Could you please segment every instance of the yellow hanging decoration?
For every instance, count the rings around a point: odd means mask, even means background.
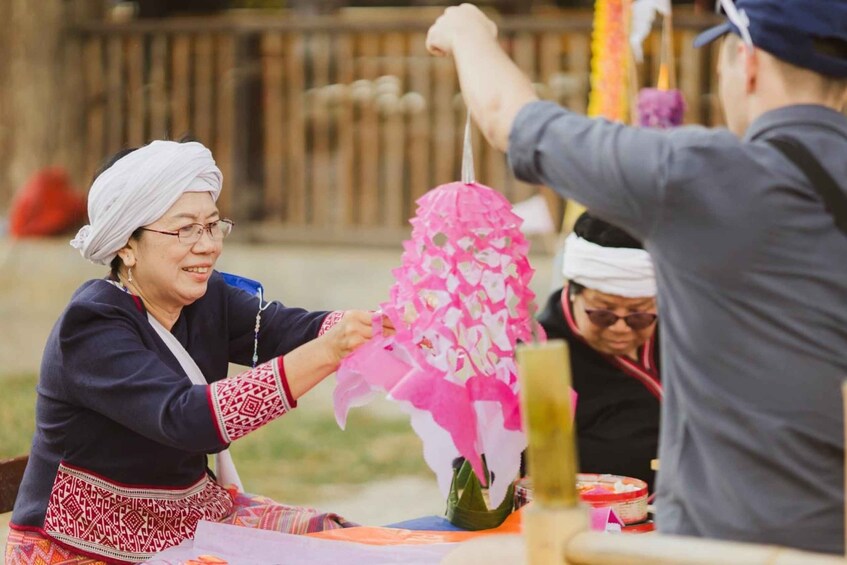
[[[589,101],[587,114],[591,117],[603,117],[613,121],[628,123],[631,95],[630,66],[632,62],[629,41],[629,28],[631,0],[596,0],[595,5],[591,46],[591,68]],[[562,226],[562,233],[570,232],[576,220],[585,208],[576,202],[569,199],[566,206]]]
[[[628,122],[630,93],[629,88],[629,67],[631,63],[629,40],[629,16],[630,0],[596,0],[591,48],[592,52],[589,106],[588,115],[592,117],[604,117],[610,120],[622,122]]]

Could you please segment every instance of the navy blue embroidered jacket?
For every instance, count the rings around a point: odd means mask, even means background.
[[[26,470],[11,520],[15,526],[42,528],[60,463],[116,484],[178,489],[193,485],[206,474],[207,455],[226,448],[221,417],[216,417],[210,387],[193,386],[176,359],[149,324],[146,313],[133,297],[105,280],[91,280],[78,289],[52,331],[45,348],[37,391],[37,425]],[[226,378],[229,362],[248,366],[251,362],[258,300],[246,292],[226,285],[219,273],[212,274],[206,295],[184,309],[171,331],[190,354],[210,384]],[[284,354],[318,336],[328,312],[311,312],[274,303],[263,312],[258,350],[259,364]],[[284,374],[276,380],[287,388]]]

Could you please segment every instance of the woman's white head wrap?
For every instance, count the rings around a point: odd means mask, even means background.
[[[153,141],[121,158],[96,178],[88,194],[88,213],[90,224],[82,227],[70,243],[87,259],[95,263],[108,264],[125,245],[134,231],[161,218],[184,192],[209,192],[216,202],[222,186],[222,175],[208,149],[198,142]]]
[[[566,238],[563,265],[563,273],[566,278],[587,288],[591,288],[606,293],[630,298],[656,296],[656,283],[653,265],[649,254],[642,249],[604,247],[588,241],[572,233]]]

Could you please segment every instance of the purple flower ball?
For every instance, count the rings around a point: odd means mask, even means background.
[[[682,125],[684,117],[685,105],[682,94],[679,90],[661,90],[653,88],[644,88],[639,92],[637,104],[638,122],[640,126],[662,129],[666,129]]]

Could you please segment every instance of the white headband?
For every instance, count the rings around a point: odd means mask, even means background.
[[[631,298],[656,296],[656,281],[652,262],[648,253],[641,249],[604,247],[588,241],[572,233],[566,238],[563,265],[563,273],[566,278],[583,286],[606,293]]]
[[[170,141],[155,141],[124,156],[96,178],[88,194],[88,213],[90,224],[81,228],[70,244],[80,251],[81,255],[94,263],[108,264],[125,245],[134,231],[159,219],[186,192],[210,192],[216,202],[221,189],[222,176],[209,150],[198,142],[181,143]]]

